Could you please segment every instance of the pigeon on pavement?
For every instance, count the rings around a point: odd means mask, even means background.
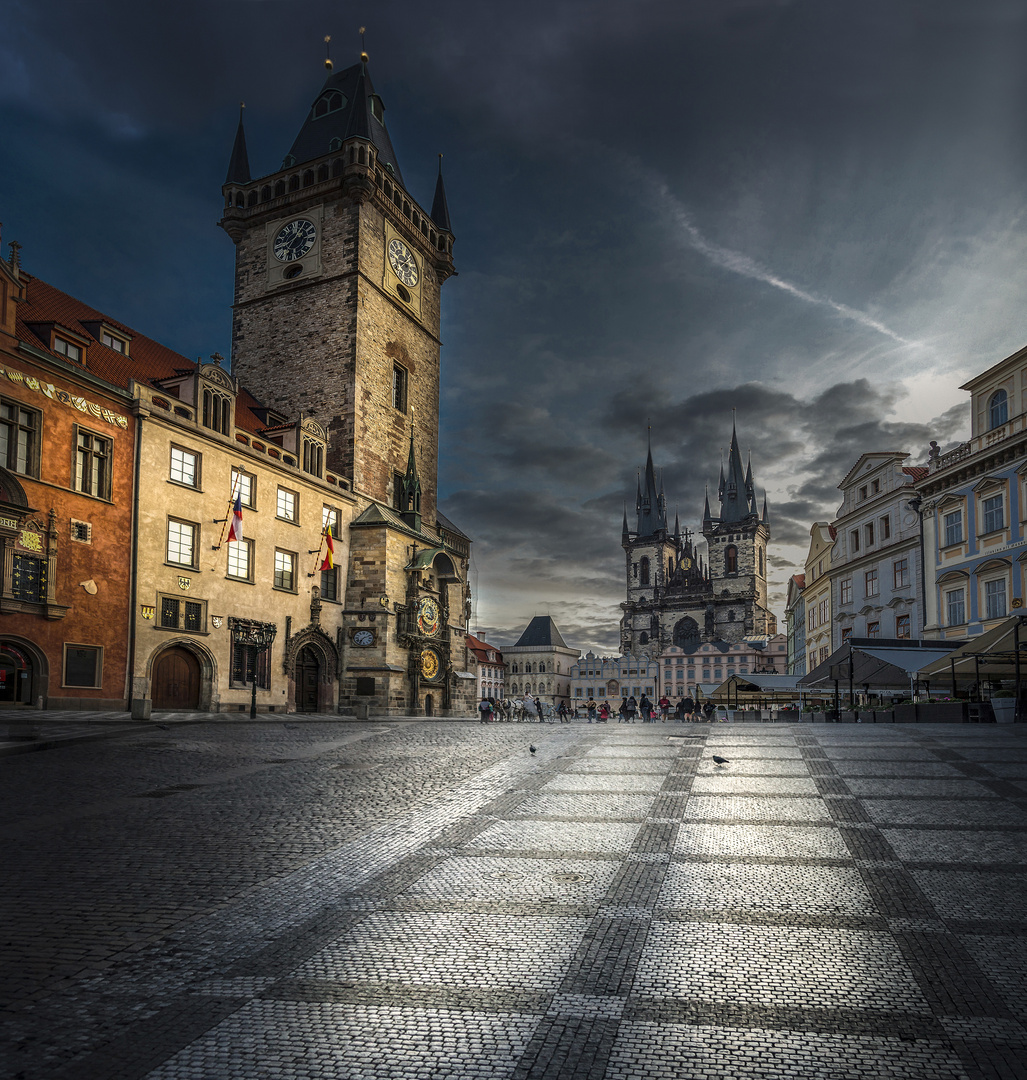
[[[529,746],[529,750],[532,755],[534,755],[538,749],[534,744],[530,744]]]
[[[729,759],[724,758],[717,755],[713,755],[713,760],[718,767],[722,766],[728,763]]]

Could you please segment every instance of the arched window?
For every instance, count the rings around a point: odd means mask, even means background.
[[[538,669],[540,673],[545,673],[546,667],[545,663],[541,662]]]
[[[1008,398],[1006,390],[1000,390],[991,396],[989,403],[989,429],[993,429],[1007,422],[1008,418]]]
[[[313,107],[312,114],[312,118],[319,118],[331,112],[337,111],[345,106],[347,100],[344,95],[336,91],[331,91],[321,96]]]
[[[724,555],[725,563],[725,573],[737,573],[737,548],[733,545],[728,545],[725,549]]]
[[[759,550],[759,572],[761,576],[765,576],[765,555],[764,551],[761,547]]]
[[[650,563],[648,557],[643,557],[640,561],[639,567],[640,565],[639,584],[646,587],[650,582]]]
[[[231,404],[227,398],[206,388],[203,392],[203,400],[202,413],[204,426],[224,434],[229,434]]]

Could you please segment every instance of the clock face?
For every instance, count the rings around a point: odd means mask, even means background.
[[[354,632],[352,639],[354,645],[365,647],[373,645],[375,638],[374,634],[371,630],[361,629]]]
[[[288,223],[281,228],[274,237],[272,248],[274,256],[282,262],[289,262],[300,258],[308,252],[314,245],[317,234],[316,226],[310,220],[300,218]]]
[[[433,649],[427,648],[421,652],[421,672],[423,677],[427,680],[433,680],[437,678],[440,668],[440,662],[438,654]]]
[[[421,633],[430,636],[434,636],[438,633],[440,624],[440,614],[438,604],[431,597],[425,597],[418,604],[417,625]]]
[[[403,284],[411,288],[415,286],[419,279],[419,274],[416,260],[407,246],[401,240],[393,238],[388,245],[388,257],[389,263],[396,275]]]

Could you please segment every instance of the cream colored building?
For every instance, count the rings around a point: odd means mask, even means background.
[[[260,711],[334,712],[338,704],[338,679],[344,652],[343,577],[348,558],[348,535],[357,502],[345,481],[324,469],[326,432],[312,420],[292,422],[258,407],[217,364],[204,364],[158,379],[133,383],[139,421],[139,484],[133,697],[138,716],[155,709],[230,711],[249,709],[254,671],[252,653],[233,644],[234,625],[272,622],[276,628],[275,640],[256,662],[257,706]],[[227,541],[236,494],[241,505],[242,540]],[[319,570],[326,553],[325,529],[333,535],[334,569]],[[374,635],[375,620],[367,619],[367,631]]]
[[[834,528],[827,522],[815,522],[810,531],[810,545],[805,565],[805,586],[803,593],[806,618],[806,668],[809,673],[820,663],[827,659],[832,650],[832,612],[831,563],[836,534]]]

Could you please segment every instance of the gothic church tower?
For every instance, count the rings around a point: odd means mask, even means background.
[[[232,364],[234,375],[268,408],[288,417],[311,417],[329,430],[328,466],[351,480],[353,491],[389,505],[397,505],[406,468],[412,418],[423,492],[422,517],[434,525],[437,474],[441,287],[453,271],[453,237],[440,169],[430,214],[408,193],[385,123],[385,105],[371,83],[365,53],[359,63],[326,78],[278,172],[251,179],[241,118],[224,190],[225,203],[221,226],[237,245]]]

